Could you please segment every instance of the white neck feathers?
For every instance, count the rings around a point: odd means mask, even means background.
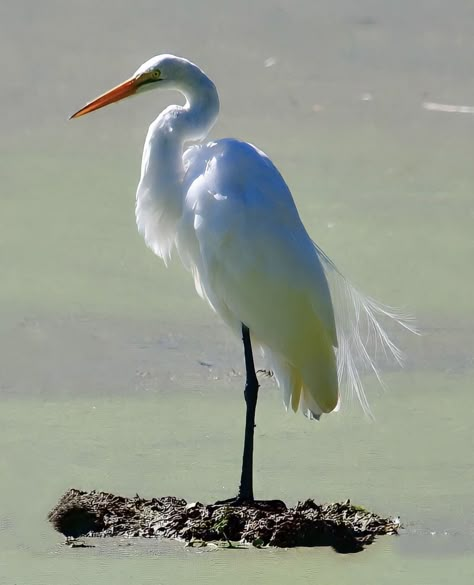
[[[182,159],[185,142],[204,140],[216,121],[219,110],[219,100],[215,84],[197,67],[190,63],[182,82],[177,82],[174,88],[181,92],[187,100],[184,106],[170,106],[163,111],[150,126],[145,142],[141,170],[141,176],[137,191],[136,216],[138,230],[143,236],[147,245],[167,263],[175,241],[177,223],[182,213],[183,197],[182,180],[185,172]]]

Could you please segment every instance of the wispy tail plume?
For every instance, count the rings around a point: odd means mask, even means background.
[[[384,305],[364,295],[345,278],[335,265],[318,246],[314,244],[328,280],[334,307],[338,345],[336,352],[339,384],[342,391],[356,397],[367,415],[373,417],[363,386],[361,376],[364,372],[371,371],[375,374],[381,385],[384,386],[379,371],[378,363],[382,357],[386,360],[392,359],[403,367],[404,354],[389,336],[382,323],[391,322],[415,334],[419,334],[413,317],[395,308]]]

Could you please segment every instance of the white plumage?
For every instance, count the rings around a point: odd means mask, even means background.
[[[339,386],[345,386],[358,397],[365,411],[370,412],[358,371],[362,364],[378,373],[369,352],[371,334],[375,334],[380,342],[399,360],[401,354],[378,323],[378,317],[385,316],[412,330],[409,319],[366,298],[347,282],[331,262],[309,237],[301,221],[289,189],[277,169],[264,153],[252,145],[231,138],[192,146],[183,152],[185,141],[204,139],[217,117],[219,102],[214,85],[194,64],[169,56],[159,56],[146,63],[137,73],[158,69],[172,88],[181,91],[187,99],[186,106],[170,106],[152,123],[145,142],[141,178],[137,193],[136,215],[138,228],[150,248],[167,263],[175,245],[184,264],[193,274],[196,290],[238,335],[243,322],[249,327],[253,341],[261,347],[283,393],[285,404],[316,418],[335,409],[338,402]],[[326,275],[334,280],[335,289],[339,289],[340,313],[336,320]],[[183,70],[187,70],[186,83],[182,83]]]
[[[244,324],[249,329],[253,342],[261,347],[283,393],[285,406],[301,410],[312,419],[336,409],[340,401],[340,388],[346,388],[358,398],[364,410],[370,413],[360,376],[360,370],[372,370],[380,379],[371,350],[378,347],[401,363],[402,355],[378,321],[383,316],[415,333],[410,318],[363,295],[349,283],[330,260],[311,240],[300,219],[289,189],[270,159],[253,145],[231,138],[203,144],[219,113],[219,98],[214,84],[195,64],[172,55],[160,55],[144,63],[130,79],[89,103],[71,117],[78,117],[121,99],[158,87],[177,90],[186,97],[185,105],[167,107],[150,126],[145,142],[136,202],[137,226],[147,245],[167,263],[175,247],[184,264],[193,274],[196,290],[237,334]],[[198,143],[185,150],[188,142]]]
[[[361,370],[372,370],[380,380],[371,348],[379,349],[401,362],[402,355],[380,324],[379,319],[386,318],[414,332],[409,318],[364,296],[347,281],[328,258],[313,242],[304,228],[287,185],[269,158],[253,145],[233,139],[203,143],[218,115],[219,101],[215,85],[197,66],[186,60],[170,55],[160,55],[143,64],[130,79],[95,99],[71,117],[78,117],[119,100],[158,87],[178,90],[186,97],[185,105],[167,107],[150,126],[145,142],[136,202],[136,223],[147,245],[167,264],[175,247],[183,263],[193,275],[197,292],[236,334],[242,333],[247,376],[245,395],[247,411],[241,482],[235,503],[254,502],[252,471],[254,426],[258,387],[252,356],[252,344],[261,347],[282,391],[285,405],[315,419],[338,408],[341,388],[345,388],[359,399],[364,411],[371,413],[360,376]],[[190,142],[196,143],[185,151],[185,145]]]

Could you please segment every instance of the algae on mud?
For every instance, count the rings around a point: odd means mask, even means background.
[[[184,500],[172,496],[148,499],[138,497],[128,498],[103,492],[87,492],[71,488],[61,498],[48,517],[55,529],[69,538],[84,536],[160,537],[180,539],[189,542],[238,542],[252,544],[256,546],[291,547],[331,546],[339,553],[359,552],[379,535],[397,534],[400,524],[398,519],[380,517],[358,506],[354,506],[349,502],[318,505],[311,498],[289,509],[281,500],[260,501],[239,505],[188,503]]]

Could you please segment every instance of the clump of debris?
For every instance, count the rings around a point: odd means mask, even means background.
[[[65,493],[48,516],[55,529],[71,540],[81,536],[162,537],[180,539],[191,544],[198,543],[223,542],[230,545],[234,542],[250,544],[255,546],[296,547],[332,546],[336,551],[343,553],[358,552],[380,535],[397,534],[400,524],[397,518],[383,518],[347,501],[343,503],[318,504],[309,499],[289,509],[282,501],[260,501],[235,505],[222,503],[205,505],[198,502],[190,503],[172,496],[149,499],[138,497],[128,498],[107,493],[94,491],[88,492],[72,489]]]

